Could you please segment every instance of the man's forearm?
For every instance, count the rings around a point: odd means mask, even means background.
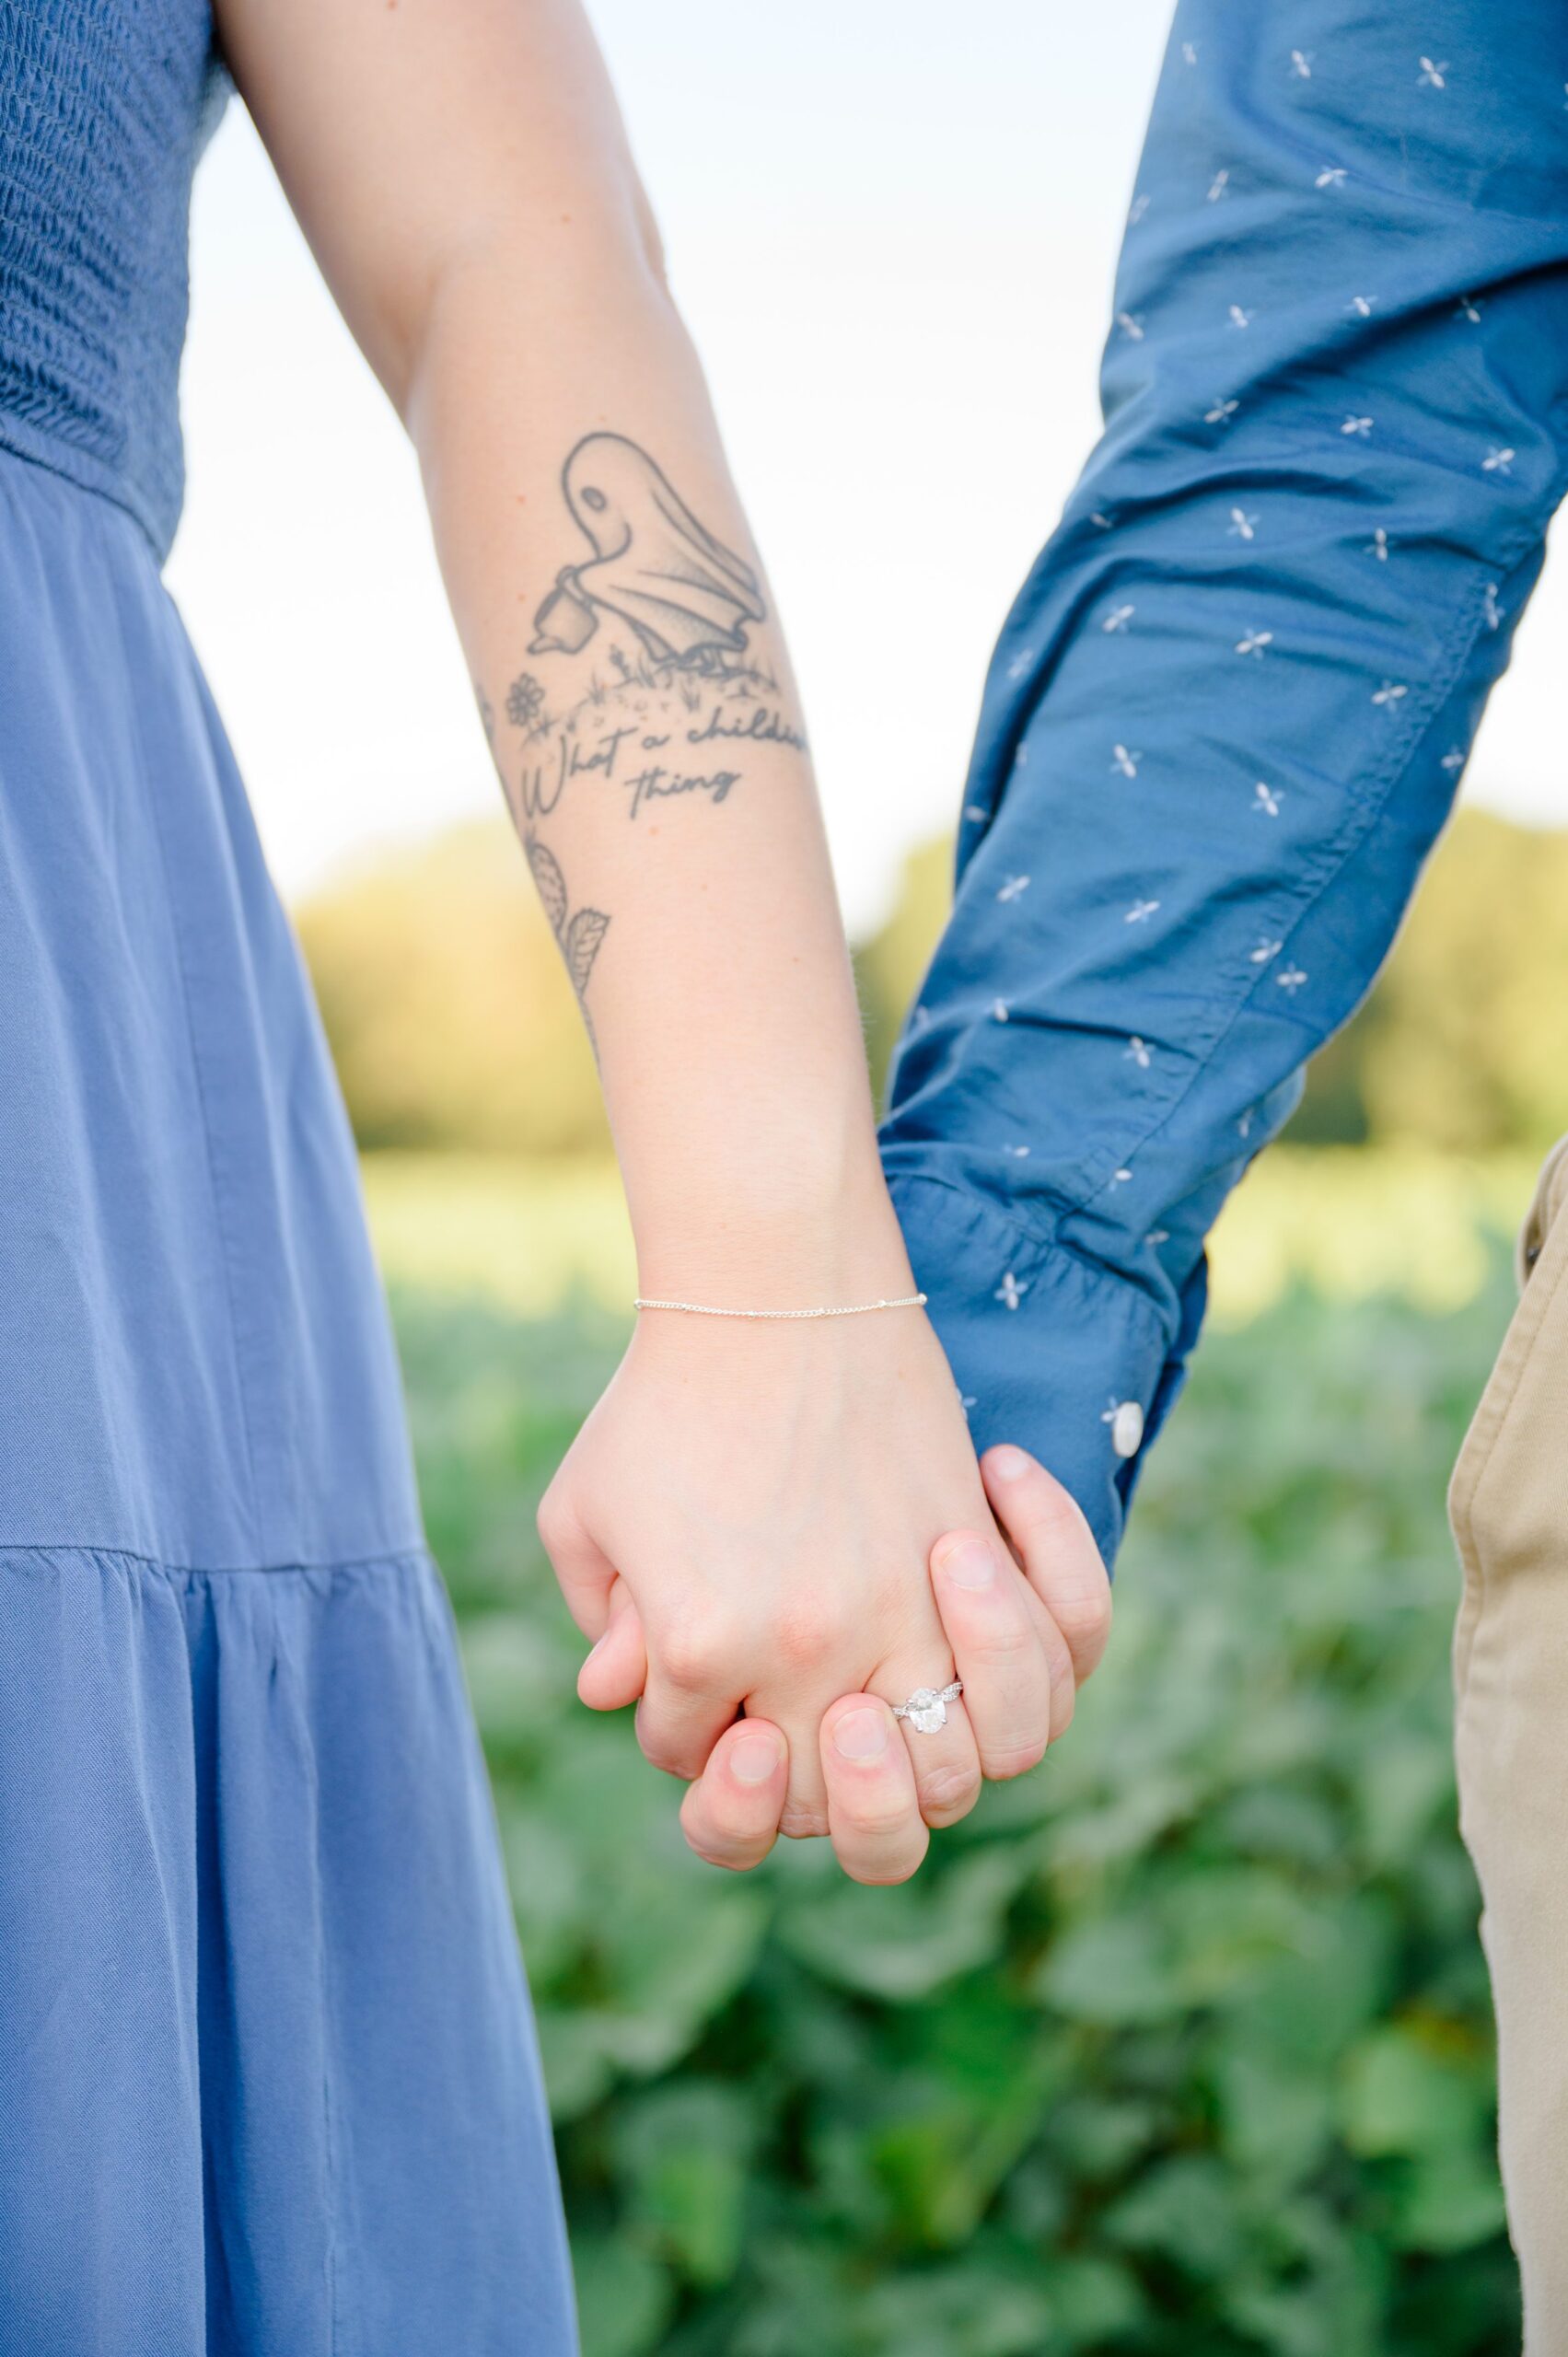
[[[1539,568],[1544,526],[1561,492],[1568,294],[1556,214],[1535,182],[1489,179],[1485,156],[1555,154],[1562,102],[1547,75],[1559,21],[1535,0],[1510,19],[1509,78],[1481,101],[1476,83],[1443,114],[1408,54],[1405,15],[1309,0],[1291,29],[1314,73],[1293,72],[1267,12],[1182,0],[1160,85],[1119,276],[1104,377],[1109,428],[1011,614],[992,669],[962,813],[956,907],[902,1042],[883,1144],[894,1198],[980,1441],[1031,1446],[1079,1497],[1109,1559],[1144,1453],[1176,1392],[1204,1308],[1203,1239],[1229,1189],[1291,1110],[1304,1061],[1349,1015],[1373,978],[1448,807],[1484,702]],[[1455,0],[1450,36],[1482,58],[1497,49],[1481,0]]]

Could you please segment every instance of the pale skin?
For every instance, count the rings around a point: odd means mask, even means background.
[[[631,1212],[643,1294],[734,1306],[805,1306],[911,1295],[916,1287],[879,1168],[858,1013],[788,657],[602,66],[575,0],[219,0],[224,50],[342,310],[416,444],[443,571],[507,799],[590,1027]],[[648,1313],[543,1501],[540,1530],[589,1654],[579,1689],[592,1708],[635,1707],[647,1759],[684,1781],[687,1838],[718,1864],[753,1864],[778,1834],[829,1835],[852,1875],[891,1882],[915,1870],[928,1834],[972,1807],[982,1776],[1011,1777],[1037,1764],[1105,1642],[1109,1588],[1081,1514],[1046,1472],[1015,1450],[977,1464],[949,1368],[924,1313],[910,1307],[855,1318],[770,1325]],[[966,1690],[939,1736],[905,1733],[888,1706],[958,1673]]]

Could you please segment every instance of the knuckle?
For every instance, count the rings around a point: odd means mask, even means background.
[[[1053,1699],[1071,1693],[1075,1682],[1072,1654],[1059,1628],[1054,1623],[1040,1632],[1047,1671]]]
[[[944,1824],[953,1822],[970,1812],[979,1799],[982,1780],[978,1765],[949,1763],[933,1769],[921,1779],[920,1791],[923,1812],[928,1823],[937,1818]]]
[[[648,1764],[663,1772],[691,1782],[694,1772],[678,1739],[656,1724],[651,1727],[645,1724],[639,1717],[635,1731],[639,1747]]]
[[[1094,1640],[1109,1632],[1114,1614],[1109,1583],[1101,1575],[1068,1583],[1060,1592],[1054,1612],[1059,1622],[1082,1638]]]
[[[781,1609],[772,1630],[772,1643],[782,1665],[796,1673],[819,1670],[832,1657],[840,1647],[842,1627],[842,1611],[838,1600],[820,1591],[807,1590],[794,1595]]]
[[[703,1694],[714,1691],[721,1682],[723,1648],[713,1632],[698,1628],[677,1628],[661,1630],[654,1655],[659,1674],[673,1688],[684,1693]]]
[[[757,1853],[739,1842],[728,1844],[713,1836],[702,1837],[686,1829],[685,1837],[688,1847],[706,1864],[719,1870],[736,1873],[747,1871],[759,1861]]]
[[[793,1800],[786,1800],[780,1819],[780,1831],[786,1839],[802,1840],[826,1838],[830,1830],[826,1811],[819,1806]]]
[[[964,1646],[969,1671],[1010,1673],[1028,1654],[1035,1642],[1035,1631],[1026,1613],[1020,1608],[1016,1616],[1010,1613],[1005,1619],[994,1619]]]
[[[1084,1512],[1070,1492],[1042,1468],[1037,1467],[1020,1486],[1026,1493],[1010,1523],[1015,1536],[1031,1550],[1057,1545],[1089,1548],[1098,1561],[1098,1552]]]
[[[705,1852],[726,1852],[747,1846],[750,1839],[749,1829],[727,1820],[724,1804],[716,1793],[709,1791],[704,1781],[692,1782],[682,1800],[679,1812],[681,1827],[689,1842]]]
[[[875,1842],[889,1842],[908,1834],[914,1811],[908,1798],[900,1795],[873,1796],[847,1800],[835,1810],[835,1817],[842,1828],[853,1830],[859,1839]]]
[[[680,1820],[682,1832],[689,1848],[706,1863],[717,1868],[736,1872],[745,1871],[760,1861],[765,1846],[755,1840],[731,1832],[709,1821],[699,1821],[682,1809]]]
[[[538,1506],[535,1517],[536,1530],[546,1553],[552,1559],[569,1545],[574,1518],[563,1496],[553,1486],[546,1491]]]
[[[1110,1583],[1104,1573],[1097,1573],[1095,1579],[1075,1579],[1066,1596],[1066,1612],[1075,1629],[1109,1629],[1114,1608],[1110,1600]]]
[[[1034,1518],[1040,1527],[1063,1534],[1087,1531],[1086,1518],[1074,1495],[1043,1467],[1038,1467],[1028,1481]]]
[[[987,1777],[993,1781],[1007,1781],[1028,1773],[1039,1765],[1044,1757],[1053,1732],[1043,1729],[1005,1742],[988,1742],[984,1749],[984,1767]]]

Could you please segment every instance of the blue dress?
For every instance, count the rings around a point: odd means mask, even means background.
[[[446,1596],[423,1544],[391,1341],[362,1222],[352,1144],[298,954],[268,878],[223,731],[158,572],[181,493],[176,401],[191,171],[220,95],[204,0],[0,0],[0,2357],[563,2357],[575,2346],[564,2235],[528,2003]]]

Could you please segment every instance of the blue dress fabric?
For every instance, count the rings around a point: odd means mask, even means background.
[[[988,683],[961,818],[955,911],[900,1043],[883,1146],[894,1196],[980,1444],[1022,1441],[1057,1470],[1112,1558],[1140,1468],[1178,1390],[1204,1312],[1204,1237],[1229,1190],[1296,1103],[1304,1062],[1365,995],[1450,806],[1487,694],[1503,669],[1568,472],[1568,55],[1561,2],[1296,0],[1291,6],[1180,0],[1164,63],[1124,244],[1102,377],[1106,431],[1004,628]]]
[[[265,868],[229,749],[157,566],[178,512],[180,475],[175,388],[185,308],[185,214],[192,168],[220,88],[199,0],[0,0],[0,2357],[566,2357],[575,2345],[569,2270],[538,2056],[485,1779],[443,1589],[422,1537],[391,1339],[364,1229],[352,1143],[300,959]]]

